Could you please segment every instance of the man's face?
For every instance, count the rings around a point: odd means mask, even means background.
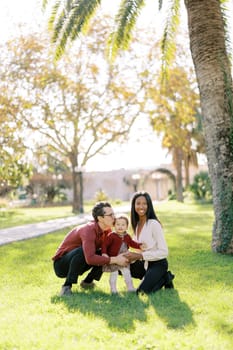
[[[98,220],[102,229],[107,229],[111,228],[114,224],[115,220],[115,215],[112,208],[110,207],[104,207],[104,215],[102,216],[98,216]]]

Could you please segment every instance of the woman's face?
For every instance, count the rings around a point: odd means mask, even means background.
[[[135,201],[135,210],[139,217],[145,216],[147,212],[148,207],[146,199],[144,196],[139,196]]]

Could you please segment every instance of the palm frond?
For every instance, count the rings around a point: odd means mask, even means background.
[[[167,69],[170,64],[175,56],[176,47],[175,43],[175,39],[179,25],[180,21],[180,0],[171,0],[168,9],[167,19],[161,44],[162,50],[162,71],[164,76],[166,76]]]
[[[161,10],[163,5],[163,0],[159,0],[159,10]]]
[[[52,40],[56,45],[55,58],[59,59],[64,52],[67,44],[68,40],[74,41],[78,37],[80,33],[85,31],[90,18],[94,15],[97,8],[100,4],[101,0],[57,0],[52,8],[51,15],[49,19],[49,28],[53,33]],[[46,6],[49,0],[43,0]]]
[[[120,6],[119,10],[116,16],[115,15],[116,30],[111,34],[109,38],[108,49],[108,57],[112,60],[114,59],[119,49],[127,49],[131,39],[132,31],[135,25],[137,18],[140,15],[140,11],[145,4],[145,0],[122,0]]]
[[[63,24],[62,22],[59,26],[60,21],[63,21],[60,19],[64,17],[64,14],[62,17],[62,15],[64,11],[60,10],[60,6],[60,1],[56,1],[51,10],[51,14],[49,18],[48,25],[49,30],[52,32],[53,32],[52,41],[55,43],[62,29]],[[62,12],[59,14],[60,11]],[[55,28],[58,27],[58,29]],[[56,26],[55,24],[56,21]]]
[[[42,0],[42,8],[44,11],[47,6],[49,1],[50,0]]]
[[[77,3],[72,12],[70,17],[70,21],[73,22],[73,29],[71,32],[71,40],[75,40],[78,35],[81,31],[84,32],[86,31],[88,23],[95,13],[97,8],[100,4],[101,0],[80,0],[75,2],[77,2]]]
[[[232,62],[232,43],[230,34],[229,29],[228,22],[229,24],[228,12],[229,14],[229,9],[227,6],[227,5],[229,2],[229,0],[220,0],[220,4],[222,16],[223,17],[224,25],[225,37],[226,47],[230,61]]]

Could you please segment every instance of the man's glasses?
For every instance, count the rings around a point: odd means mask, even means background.
[[[115,214],[113,213],[109,214],[105,214],[102,216],[108,216],[115,217]]]

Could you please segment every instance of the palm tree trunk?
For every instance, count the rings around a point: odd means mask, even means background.
[[[175,165],[176,171],[176,195],[177,201],[182,202],[184,201],[183,192],[183,184],[182,167],[183,153],[181,149],[179,148],[175,148],[173,155],[173,161]]]
[[[189,172],[190,164],[189,156],[187,155],[185,155],[184,158],[184,163],[185,179],[185,188],[187,189],[190,184],[190,176]]]
[[[79,174],[74,170],[73,169],[72,175],[72,179],[73,195],[72,212],[75,213],[80,213],[80,206],[79,195],[80,191],[79,184]]]
[[[233,93],[232,80],[230,66],[225,45],[224,26],[223,18],[221,12],[219,0],[185,0],[188,16],[188,23],[191,51],[195,68],[200,94],[206,144],[208,164],[213,191],[213,200],[215,219],[213,228],[212,247],[213,251],[231,254],[233,253],[233,167],[233,107],[232,109]]]

